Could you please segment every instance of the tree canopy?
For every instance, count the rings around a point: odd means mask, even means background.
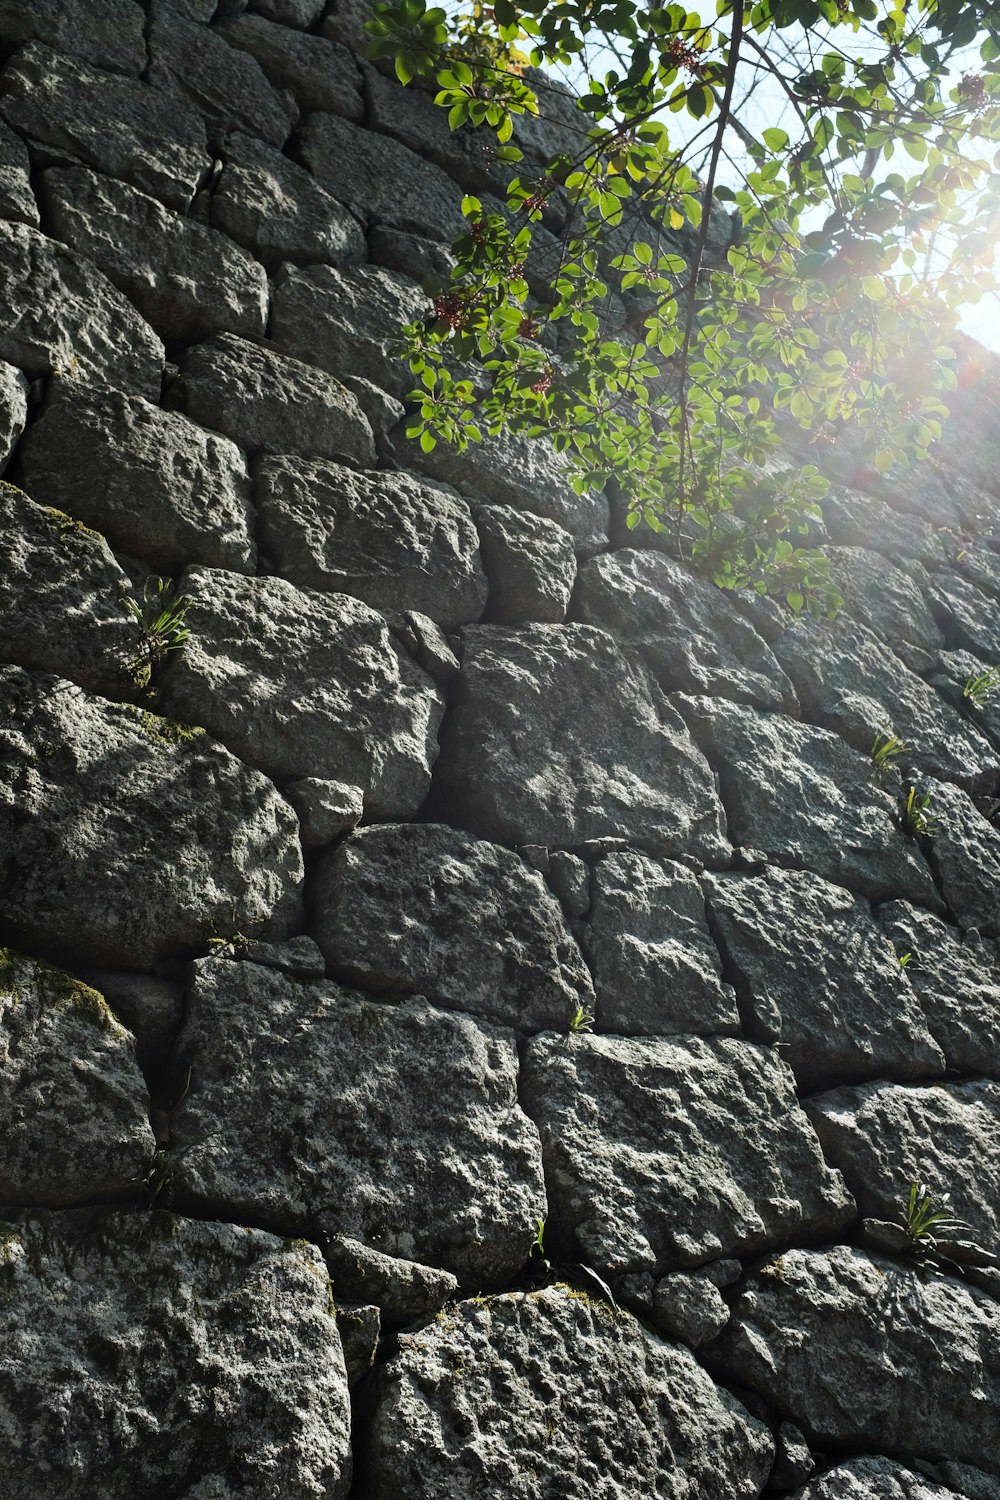
[[[474,125],[492,133],[494,158],[508,176],[504,210],[467,195],[452,281],[432,287],[434,317],[408,327],[402,344],[418,382],[409,432],[428,450],[440,441],[460,446],[506,429],[548,439],[567,458],[578,489],[612,486],[631,526],[652,525],[676,552],[722,586],[777,592],[795,609],[835,607],[822,553],[808,545],[811,518],[825,488],[815,458],[831,445],[847,445],[883,477],[926,453],[940,434],[954,377],[952,339],[959,309],[992,289],[1000,206],[1000,7],[974,0],[717,0],[715,15],[633,0],[496,0],[449,14],[420,0],[390,0],[376,6],[370,55],[392,60],[401,82],[429,82],[454,131]],[[576,133],[563,131],[551,156],[523,150],[526,128],[555,112],[565,125],[568,99],[548,81],[555,69],[571,84]]]

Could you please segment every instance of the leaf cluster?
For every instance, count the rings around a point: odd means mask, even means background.
[[[989,6],[942,0],[762,0],[751,6],[719,0],[714,15],[630,0],[502,0],[451,22],[421,0],[386,0],[370,24],[373,56],[392,57],[401,80],[432,76],[452,127],[490,131],[498,170],[507,173],[507,201],[500,213],[467,196],[451,283],[431,287],[434,315],[405,329],[400,346],[417,380],[409,432],[427,451],[439,440],[459,446],[508,430],[550,442],[580,492],[611,487],[632,526],[651,526],[669,548],[725,588],[755,588],[817,613],[833,613],[839,601],[816,537],[823,450],[849,440],[861,463],[886,478],[927,454],[941,430],[954,380],[949,334],[957,307],[993,285],[986,256],[1000,171],[987,144],[999,138],[1000,38]],[[576,69],[577,142],[541,162],[518,145],[518,118],[545,112],[544,90],[518,59]],[[736,83],[749,70],[783,93],[795,130],[775,124],[756,132],[740,121]],[[957,48],[981,38],[980,71],[955,83],[948,71]],[[732,186],[719,179],[733,133],[738,131],[747,164]]]

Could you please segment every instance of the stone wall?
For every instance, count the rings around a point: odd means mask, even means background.
[[[968,348],[955,419],[932,466],[888,486],[827,455],[836,481],[822,528],[847,605],[835,623],[817,624],[699,582],[637,532],[626,545],[603,497],[577,497],[545,450],[508,441],[423,457],[402,433],[407,374],[388,354],[395,328],[428,305],[418,278],[447,264],[461,185],[496,194],[503,175],[474,134],[451,136],[429,102],[364,64],[356,0],[0,0],[0,461],[6,465],[0,555],[0,1492],[5,1500],[313,1500],[633,1500],[738,1500],[791,1491],[802,1500],[998,1500],[1000,1487],[1000,842],[1000,693],[977,706],[962,689],[1000,659],[1000,549],[994,361]],[[931,1264],[900,1228],[912,1180],[950,1198],[968,1228]],[[150,578],[170,579],[189,602],[184,647],[158,656],[126,602],[156,599]],[[899,795],[930,790],[936,837],[907,836]],[[869,750],[887,725],[907,748],[880,777]],[[577,128],[569,115],[524,139],[537,155]]]

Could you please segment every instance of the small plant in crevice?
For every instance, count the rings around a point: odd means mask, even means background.
[[[596,1015],[581,1004],[577,1008],[569,1022],[568,1035],[585,1034],[592,1032],[596,1019]]]
[[[953,1214],[950,1205],[950,1194],[935,1196],[925,1184],[913,1180],[910,1185],[903,1213],[903,1226],[912,1244],[912,1253],[922,1260],[931,1257],[937,1252],[939,1240],[952,1240],[969,1230],[970,1225]]]
[[[144,1205],[149,1210],[156,1208],[169,1208],[173,1200],[173,1182],[171,1165],[166,1151],[161,1148],[155,1151],[149,1170],[141,1183],[141,1192]]]
[[[913,955],[910,951],[896,955],[900,968],[904,969],[911,965],[913,961]]]
[[[879,781],[883,782],[890,771],[895,768],[896,763],[908,748],[907,744],[896,737],[889,727],[877,732],[869,754]]]
[[[178,594],[170,579],[150,578],[145,581],[140,601],[126,593],[122,595],[123,606],[133,617],[139,630],[139,639],[135,651],[126,658],[126,668],[139,686],[147,686],[154,671],[168,654],[181,648],[190,636],[190,630],[183,622],[191,600]]]
[[[973,672],[969,674],[963,689],[963,697],[967,699],[977,708],[984,708],[1000,684],[1000,665],[996,665],[979,673]]]
[[[931,839],[936,836],[939,828],[939,818],[932,808],[932,797],[929,789],[920,793],[915,786],[911,786],[901,802],[901,818],[904,831],[909,837]]]

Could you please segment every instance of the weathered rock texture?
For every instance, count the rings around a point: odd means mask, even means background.
[[[200,964],[178,1053],[191,1085],[173,1118],[176,1190],[202,1210],[214,1204],[238,1219],[261,1215],[271,1222],[353,1237],[390,1256],[442,1266],[468,1282],[502,1282],[524,1264],[545,1200],[537,1132],[516,1101],[517,1055],[513,1035],[415,1002],[399,1005],[376,1002],[332,984],[304,984],[260,965],[215,960]]]
[[[464,192],[499,213],[511,167],[489,151],[489,131],[451,130],[429,94],[364,59],[366,0],[0,0],[0,1222],[0,1467],[2,1500],[470,1500],[945,1500],[1000,1500],[1000,895],[1000,359],[966,342],[953,418],[928,465],[877,480],[857,468],[849,439],[823,450],[833,488],[816,523],[846,607],[825,622],[696,578],[648,528],[625,531],[617,486],[578,494],[552,446],[509,436],[426,452],[407,436],[414,376],[398,352],[399,327],[432,313],[424,277],[450,278]],[[544,117],[518,119],[528,171],[584,146],[590,117],[548,79]],[[913,1181],[967,1222],[935,1259],[903,1223]],[[555,191],[524,268],[534,295],[548,298],[570,204]],[[911,787],[937,820],[917,837],[903,816]],[[618,330],[642,308],[610,297],[601,321]],[[901,741],[893,769],[872,762],[876,734]],[[737,226],[713,214],[709,248],[721,256]],[[652,233],[623,219],[613,254]]]
[[[773,1457],[770,1433],[725,1393],[716,1390],[688,1352],[649,1333],[630,1317],[565,1286],[463,1303],[421,1333],[405,1336],[382,1378],[371,1438],[374,1496],[416,1500],[428,1494],[457,1499],[482,1484],[490,1494],[522,1498],[550,1493],[582,1500],[587,1496],[641,1493],[668,1500],[741,1500],[758,1494]]]
[[[344,1497],[350,1483],[349,1400],[342,1352],[322,1257],[312,1244],[284,1242],[255,1230],[179,1219],[164,1211],[146,1215],[82,1212],[20,1215],[0,1224],[3,1294],[0,1304],[0,1385],[5,1413],[0,1479],[10,1500],[30,1500],[46,1487],[70,1500],[99,1495],[122,1500],[169,1485],[174,1493],[206,1500],[240,1494],[260,1500],[279,1494],[292,1500]]]

